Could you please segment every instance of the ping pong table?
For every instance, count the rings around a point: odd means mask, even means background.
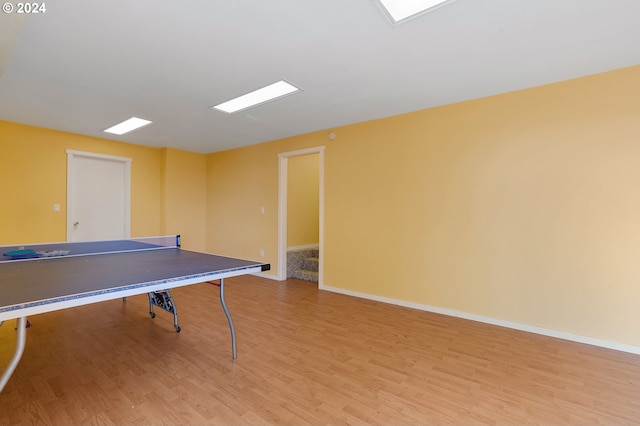
[[[26,342],[27,316],[145,293],[149,294],[150,312],[153,318],[153,304],[174,313],[174,327],[180,332],[175,305],[169,292],[171,288],[218,280],[220,302],[228,321],[231,334],[233,360],[237,357],[235,328],[225,300],[223,279],[270,270],[270,264],[185,250],[180,247],[180,235],[123,240],[42,244],[23,246],[0,246],[0,325],[7,320],[16,319],[16,346],[13,356],[0,379],[0,393],[16,368],[22,356]]]

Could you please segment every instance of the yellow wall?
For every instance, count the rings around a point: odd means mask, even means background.
[[[206,244],[207,252],[250,259],[264,259],[273,265],[276,261],[277,249],[277,158],[274,152],[267,152],[268,145],[258,145],[254,147],[221,152],[207,155]],[[265,258],[259,258],[260,250],[264,250]],[[275,161],[266,161],[267,157]],[[275,188],[273,184],[274,178],[276,182]]]
[[[275,143],[266,143],[207,155],[207,208],[206,251],[255,260],[263,260],[271,264],[270,275],[277,275],[278,207],[278,153],[321,145],[326,141],[326,137],[317,135],[281,140]],[[264,257],[260,257],[260,250],[264,250]],[[264,207],[264,214],[260,211]]]
[[[318,245],[319,241],[319,161],[318,154],[288,157],[287,213],[287,247]]]
[[[276,266],[277,222],[277,153],[325,144],[325,196],[324,285],[634,345],[640,345],[639,323],[640,277],[640,192],[637,188],[640,181],[640,66],[482,99],[334,129],[337,139],[328,142],[325,131],[207,156],[208,180],[207,246],[221,252],[255,258],[260,247],[267,248],[267,260]],[[268,206],[265,215],[258,214],[260,205]]]
[[[0,192],[0,244],[59,241],[66,241],[66,193],[67,149],[98,153],[132,158],[131,231],[132,236],[159,235],[161,226],[161,150],[155,149],[7,122],[0,120],[0,168],[3,177]],[[53,203],[61,204],[61,212],[53,212]]]
[[[198,251],[205,251],[206,165],[206,157],[202,154],[194,153],[172,149],[163,149],[162,197],[164,206],[163,213],[162,229],[161,233],[165,235],[180,234],[182,246],[187,249]]]

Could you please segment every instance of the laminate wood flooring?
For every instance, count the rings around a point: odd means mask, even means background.
[[[267,425],[424,425],[433,424],[488,425],[640,424],[640,356],[318,290],[313,283],[296,280],[280,282],[250,276],[227,279],[226,294],[238,335],[238,359],[232,361],[229,328],[219,303],[217,288],[207,283],[173,289],[183,332],[175,333],[171,315],[158,309],[156,319],[150,319],[146,295],[105,302],[31,317],[32,327],[27,334],[27,347],[18,368],[0,396],[0,425],[158,425]],[[14,350],[14,320],[0,328],[0,364],[3,368]]]

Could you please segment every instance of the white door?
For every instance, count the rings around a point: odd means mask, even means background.
[[[94,154],[68,150],[67,193],[67,241],[86,241],[105,240],[129,238],[130,232],[130,175],[131,159],[127,158]]]

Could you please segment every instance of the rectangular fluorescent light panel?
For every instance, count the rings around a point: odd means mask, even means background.
[[[132,131],[145,126],[152,123],[151,121],[134,117],[131,118],[113,126],[103,131],[114,134],[121,135]]]
[[[454,0],[377,0],[385,12],[393,22],[395,24],[436,7]]]
[[[298,88],[282,80],[241,96],[212,107],[213,108],[228,113],[232,113],[258,105],[301,90]]]

